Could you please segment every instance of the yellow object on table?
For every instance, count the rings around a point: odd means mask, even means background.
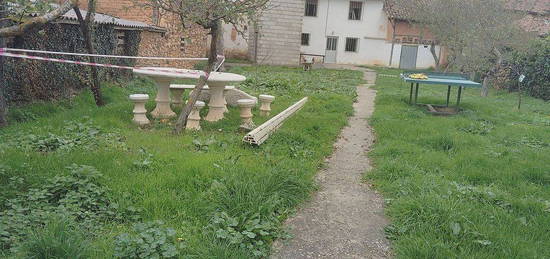
[[[426,80],[428,79],[428,76],[425,74],[421,73],[417,73],[415,74],[411,74],[410,73],[409,78],[413,79]]]

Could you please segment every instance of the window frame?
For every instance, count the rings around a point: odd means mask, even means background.
[[[351,37],[346,37],[346,43],[345,41],[344,51],[347,52],[358,53],[359,51],[359,43],[360,39],[359,38]],[[348,50],[348,47],[350,43],[350,40],[355,40],[355,46],[354,50]]]
[[[304,16],[307,17],[317,17],[318,15],[318,11],[319,1],[317,0],[305,0],[305,7]],[[307,8],[312,6],[314,14],[312,15],[310,15],[310,9]]]
[[[349,3],[348,16],[348,20],[353,21],[361,21],[363,18],[364,3],[363,1],[355,0],[351,0]],[[352,5],[357,3],[360,4],[359,15],[359,17],[355,19],[352,19],[355,13],[352,11],[355,10],[351,8],[355,7]]]
[[[311,34],[309,33],[302,33],[301,36],[301,46],[310,46]],[[304,45],[304,40],[305,38],[307,42]],[[303,37],[306,36],[306,38]]]

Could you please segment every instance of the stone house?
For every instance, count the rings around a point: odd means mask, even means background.
[[[138,21],[165,29],[166,31],[162,34],[146,31],[141,34],[141,39],[138,56],[145,56],[178,57],[204,57],[207,52],[207,42],[208,38],[207,33],[202,27],[194,24],[184,27],[181,24],[179,17],[174,15],[160,10],[145,6],[134,0],[97,0],[96,12],[134,21]],[[195,62],[187,61],[178,61],[140,60],[137,65],[163,66],[167,66],[183,68],[191,68]],[[87,1],[81,2],[81,9],[87,9]],[[145,4],[148,0],[142,0]]]

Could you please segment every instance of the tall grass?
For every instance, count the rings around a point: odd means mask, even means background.
[[[113,200],[124,207],[132,206],[143,210],[141,214],[142,221],[162,220],[175,231],[186,247],[180,253],[183,257],[204,258],[253,258],[258,247],[241,246],[216,237],[216,230],[212,228],[213,216],[223,212],[234,218],[245,221],[257,216],[280,229],[280,222],[302,201],[307,198],[314,187],[312,177],[332,150],[332,144],[351,113],[355,86],[362,82],[360,72],[327,70],[318,70],[308,73],[296,68],[274,67],[249,67],[232,70],[250,78],[239,87],[252,94],[270,94],[276,96],[272,114],[277,114],[305,96],[309,96],[310,100],[303,109],[290,119],[262,147],[252,147],[242,144],[243,133],[238,131],[240,121],[238,108],[231,108],[225,119],[215,123],[201,122],[203,131],[172,135],[173,121],[154,121],[150,128],[142,130],[132,124],[132,105],[126,97],[132,93],[147,93],[154,98],[156,90],[148,79],[136,79],[123,87],[107,86],[103,89],[108,103],[100,109],[94,106],[93,99],[87,91],[70,101],[32,105],[14,110],[20,121],[0,130],[0,143],[11,142],[27,135],[46,136],[51,133],[63,140],[67,123],[88,121],[103,134],[121,136],[123,146],[98,145],[80,146],[48,152],[39,152],[15,145],[7,146],[0,144],[0,168],[7,168],[0,176],[0,186],[8,191],[0,193],[6,199],[39,185],[45,180],[64,172],[65,167],[74,163],[93,166],[104,175],[103,184],[110,188]],[[106,222],[97,238],[92,238],[93,258],[110,258],[114,250],[113,240],[118,234],[130,231],[133,224],[121,224],[117,222]],[[267,120],[254,110],[254,121],[258,125]],[[13,175],[22,178],[17,188],[10,188]],[[145,107],[150,111],[155,107],[152,97]],[[267,241],[278,233],[269,233]],[[268,248],[270,244],[264,243],[262,248]]]
[[[444,117],[435,117],[427,113],[424,107],[408,105],[408,86],[395,77],[379,76],[376,87],[378,91],[376,109],[371,121],[377,136],[377,141],[371,154],[376,168],[365,176],[384,192],[387,203],[387,211],[393,222],[386,230],[393,243],[397,258],[550,258],[550,166],[550,103],[528,97],[521,111],[517,110],[517,95],[504,92],[492,92],[489,98],[479,97],[479,91],[467,89],[462,102],[463,111],[458,116]],[[446,97],[446,86],[421,86],[419,100],[423,103],[444,104]],[[380,74],[398,75],[400,71],[389,69],[379,69]]]

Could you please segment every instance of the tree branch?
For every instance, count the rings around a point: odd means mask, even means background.
[[[78,0],[67,0],[56,9],[42,16],[36,17],[29,20],[21,24],[8,27],[0,29],[0,37],[12,37],[21,35],[33,28],[47,23],[52,21],[65,14],[74,7],[78,5]]]

